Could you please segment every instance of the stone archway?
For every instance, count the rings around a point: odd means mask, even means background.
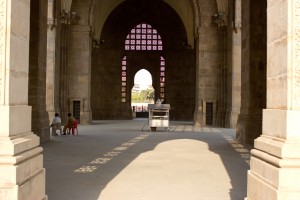
[[[292,0],[286,0],[280,1],[268,0],[267,18],[268,22],[267,64],[268,76],[267,107],[264,111],[263,120],[263,134],[254,141],[254,150],[252,150],[251,167],[248,177],[248,199],[280,199],[289,198],[299,199],[299,187],[296,183],[299,179],[299,145],[298,121],[300,117],[298,62],[299,31],[297,26],[300,7],[298,1]],[[42,166],[42,149],[39,145],[39,138],[31,132],[31,109],[28,105],[29,51],[30,35],[29,31],[30,23],[30,4],[26,1],[11,1],[3,1],[0,8],[2,13],[1,22],[1,66],[0,113],[3,124],[0,128],[1,141],[0,146],[1,163],[0,194],[2,199],[19,199],[23,192],[30,195],[32,199],[46,199],[45,190],[45,172]],[[201,124],[202,109],[201,102],[216,99],[217,95],[214,91],[217,87],[215,73],[219,72],[217,67],[220,63],[216,59],[203,65],[207,58],[218,58],[217,26],[211,24],[211,17],[217,10],[217,5],[214,1],[208,6],[202,1],[193,1],[194,5],[205,6],[201,11],[201,22],[195,34],[197,86],[194,92],[197,96],[196,121]],[[87,78],[84,87],[86,94],[80,97],[86,100],[84,104],[86,116],[90,115],[89,106],[89,75],[91,74],[89,66],[92,45],[90,36],[92,32],[89,25],[88,17],[84,18],[85,7],[77,11],[83,17],[79,24],[72,26],[70,35],[70,61],[82,49],[81,59],[87,58],[88,62],[83,69],[69,62],[70,69],[74,69],[72,76],[74,82]],[[37,6],[37,1],[32,1],[32,5],[42,13],[41,17],[35,20],[45,22],[44,7]],[[75,0],[73,5],[81,6],[82,1]],[[42,68],[37,68],[34,72],[44,73]],[[77,74],[75,69],[84,70],[83,74]],[[250,9],[256,8],[253,2],[251,0]],[[77,99],[77,93],[75,92],[70,95]],[[35,88],[36,96],[40,92],[39,88]],[[42,102],[33,105],[40,105],[44,110],[44,106]],[[260,69],[259,60],[256,60],[257,68]],[[247,12],[249,7],[244,6],[243,11]],[[42,110],[36,119],[44,115]],[[250,30],[244,32],[253,36]],[[23,12],[15,12],[17,7]],[[22,17],[22,27],[18,20]],[[245,53],[252,53],[248,48]],[[27,167],[35,170],[29,172]],[[71,43],[78,40],[82,43]],[[247,0],[243,5],[249,5]],[[249,92],[249,96],[256,93]],[[7,184],[11,187],[2,187]],[[33,47],[30,51],[35,51]],[[17,168],[20,173],[16,173]],[[83,43],[83,47],[79,45]]]
[[[101,95],[103,102],[108,105],[104,106],[101,102],[96,103],[92,100],[93,116],[96,120],[99,117],[97,113],[101,113],[104,116],[114,115],[122,118],[131,117],[131,111],[129,102],[122,103],[120,99],[120,85],[119,81],[121,77],[120,66],[120,62],[125,55],[131,56],[135,53],[124,50],[124,45],[125,39],[130,30],[138,24],[142,23],[151,24],[160,34],[165,47],[159,55],[163,55],[167,62],[171,67],[166,70],[168,82],[166,85],[166,96],[168,96],[168,102],[174,106],[172,113],[173,119],[192,120],[193,116],[195,100],[195,64],[194,51],[187,43],[186,31],[182,22],[174,10],[167,4],[160,1],[151,2],[147,1],[138,2],[134,1],[128,1],[118,6],[109,17],[105,23],[101,36],[99,45],[93,49],[92,74],[92,84],[99,82],[104,75],[105,70],[111,71],[107,74],[112,74],[110,81],[114,81],[115,84],[110,84],[113,88],[106,92],[104,83],[109,80],[102,80],[103,90],[95,90],[92,86],[92,95],[96,95]],[[154,83],[158,84],[159,79],[157,70],[154,70]],[[115,108],[114,112],[100,110],[100,105],[103,108]],[[110,91],[114,91],[113,98],[108,99]],[[136,56],[146,54],[142,53],[135,52]],[[102,100],[96,96],[91,98],[100,100]],[[180,101],[177,101],[178,98],[173,98],[180,96]],[[154,52],[149,53],[154,56]],[[159,61],[159,57],[155,60]],[[130,68],[127,73],[130,73]],[[136,17],[138,14],[139,18]]]

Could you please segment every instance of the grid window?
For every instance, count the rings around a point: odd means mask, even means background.
[[[161,37],[158,33],[157,30],[153,29],[152,26],[144,23],[142,23],[133,28],[127,36],[125,42],[125,50],[150,50],[148,51],[155,50],[163,50]],[[144,45],[145,46],[138,47],[135,45],[140,44]]]
[[[122,84],[121,91],[121,102],[124,103],[126,102],[126,97],[127,87],[126,89],[127,81],[126,83],[127,75],[127,58],[128,57],[124,56],[122,62],[122,73],[121,86]],[[126,50],[126,46],[125,44],[125,48]],[[127,45],[128,47],[129,49],[129,45]]]
[[[160,59],[160,80],[159,78],[160,82],[160,98],[163,102],[165,98],[165,74],[166,76],[165,72],[166,74],[165,69],[165,61],[164,57],[161,56]]]
[[[158,33],[156,29],[153,29],[151,25],[143,23],[142,23],[133,28],[127,36],[126,38],[124,47],[126,51],[162,51],[163,49],[163,43],[161,37]],[[160,75],[159,79],[160,81],[159,85],[160,85],[159,97],[163,102],[165,98],[165,80],[166,72],[165,59],[161,55],[160,60]],[[122,61],[122,76],[121,83],[122,81],[121,92],[121,102],[126,103],[127,85],[126,80],[127,82],[127,73],[126,75],[127,67],[127,58],[125,55]]]

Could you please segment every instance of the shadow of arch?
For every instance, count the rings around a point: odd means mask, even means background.
[[[246,195],[246,175],[249,165],[236,150],[243,148],[233,141],[233,130],[225,129],[207,128],[197,129],[187,122],[172,122],[174,131],[170,132],[157,132],[153,133],[145,132],[140,132],[138,128],[142,126],[145,120],[135,120],[131,121],[119,121],[120,123],[105,121],[93,125],[98,127],[91,130],[90,126],[81,126],[81,136],[71,138],[67,140],[53,143],[45,146],[45,154],[47,159],[45,167],[52,157],[48,153],[58,145],[66,145],[62,155],[55,155],[57,161],[63,159],[69,165],[67,169],[75,169],[66,171],[61,178],[66,187],[62,190],[53,186],[47,189],[48,198],[57,199],[63,197],[63,199],[97,199],[107,194],[111,187],[117,188],[123,184],[143,183],[142,176],[148,170],[148,178],[154,177],[165,172],[165,176],[169,176],[174,175],[178,177],[182,176],[184,182],[192,181],[197,181],[194,186],[199,189],[188,189],[189,192],[209,195],[215,195],[216,199],[226,196],[232,200],[243,199]],[[222,192],[222,181],[226,182],[228,191],[224,195],[224,189]],[[189,173],[195,172],[199,175],[191,178],[193,179],[184,179],[185,177],[191,177]],[[48,175],[47,180],[50,180],[52,175],[47,169]],[[80,169],[84,166],[87,171],[80,173]],[[181,185],[174,183],[172,187],[175,189]],[[180,168],[167,168],[176,164]],[[124,194],[121,187],[118,193]],[[147,188],[154,193],[154,188]],[[70,159],[78,162],[70,163]],[[75,188],[70,182],[76,183]],[[72,192],[67,193],[69,187]],[[62,136],[57,139],[64,139]],[[155,179],[152,179],[154,185]],[[180,130],[176,128],[180,126]],[[67,155],[72,151],[71,155]],[[158,169],[161,167],[165,169]]]

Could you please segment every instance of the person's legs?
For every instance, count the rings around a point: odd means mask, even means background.
[[[63,129],[63,135],[66,135],[66,130],[68,125],[66,124]]]
[[[60,130],[60,124],[55,124],[54,126],[53,124],[52,131],[52,136],[57,136],[59,135],[55,132],[58,130]]]
[[[55,127],[56,126],[52,126],[52,136],[56,135],[55,134],[55,130],[56,132]]]
[[[55,132],[56,136],[58,136],[58,134],[56,132],[58,129],[60,131],[60,135],[62,135],[62,127],[61,123],[59,123],[55,125],[56,127]]]

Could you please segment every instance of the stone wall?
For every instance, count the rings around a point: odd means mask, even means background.
[[[91,87],[91,105],[93,112],[93,119],[97,120],[102,119],[102,120],[109,119],[131,119],[131,113],[129,104],[127,104],[127,107],[122,107],[121,98],[121,63],[123,56],[119,51],[113,50],[93,49],[92,60],[92,72],[91,79],[92,83]]]

